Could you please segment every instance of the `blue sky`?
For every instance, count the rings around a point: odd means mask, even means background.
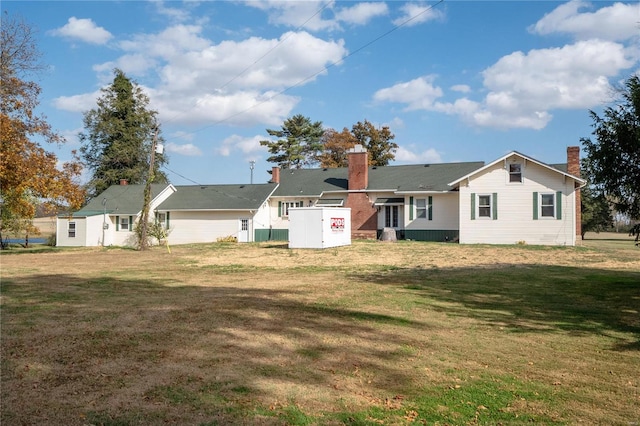
[[[636,2],[472,1],[414,2],[300,1],[2,1],[2,11],[23,17],[38,33],[38,43],[49,69],[38,78],[42,88],[40,109],[53,127],[68,140],[64,147],[47,147],[65,161],[79,145],[77,134],[82,131],[82,113],[94,107],[101,88],[111,83],[116,66],[143,87],[159,117],[169,156],[168,175],[173,184],[250,182],[250,160],[255,160],[254,183],[267,182],[272,164],[266,162],[268,154],[258,141],[269,138],[265,129],[279,129],[285,119],[299,113],[338,131],[366,119],[378,126],[389,126],[400,148],[393,164],[433,163],[463,161],[491,161],[514,149],[547,163],[565,162],[567,146],[579,144],[579,139],[592,133],[589,109],[598,111],[611,100],[614,88],[640,69],[640,4]]]

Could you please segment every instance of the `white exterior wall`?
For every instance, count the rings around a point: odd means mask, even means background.
[[[407,224],[406,229],[413,230],[459,230],[459,216],[458,193],[447,193],[445,194],[437,194],[413,195],[414,199],[413,214],[414,220],[410,221],[410,211],[411,207],[407,196],[405,218]],[[416,199],[426,199],[428,208],[428,197],[432,196],[432,221],[427,218],[416,218],[417,213],[416,208]]]
[[[168,238],[170,244],[208,243],[215,242],[219,238],[223,238],[229,236],[237,237],[239,229],[239,222],[241,218],[249,218],[249,241],[253,241],[253,229],[251,215],[247,212],[186,211],[170,211],[170,232]]]
[[[460,183],[460,243],[471,244],[479,243],[500,244],[515,244],[519,242],[538,245],[575,245],[575,199],[574,180],[537,164],[521,160],[523,177],[523,183],[508,183],[508,174],[503,162],[496,164],[482,173],[471,178],[470,182],[464,181]],[[533,192],[554,194],[562,190],[562,219],[540,217],[536,220],[533,219]],[[497,220],[486,218],[479,218],[476,212],[476,220],[471,219],[471,193],[488,195],[498,193],[497,208]]]
[[[268,229],[272,224],[272,219],[273,209],[270,207],[268,202],[265,202],[255,214],[254,214],[252,222],[252,226],[250,226],[250,230],[249,241],[254,241],[255,229]],[[277,217],[277,204],[276,206],[275,216]]]
[[[87,217],[58,217],[56,223],[56,246],[65,247],[82,246],[86,246],[86,239]],[[68,232],[69,222],[75,222],[75,237],[69,239]]]
[[[86,246],[98,246],[102,245],[102,235],[103,215],[93,216],[87,217],[86,222]],[[106,230],[105,233],[106,236]]]
[[[301,198],[293,197],[288,197],[286,198],[271,198],[268,202],[268,214],[272,228],[277,229],[289,229],[289,220],[287,216],[278,216],[279,210],[279,202],[285,203],[286,202],[302,202],[304,207],[308,207],[313,205],[318,198],[300,197]]]

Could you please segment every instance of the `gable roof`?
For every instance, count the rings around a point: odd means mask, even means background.
[[[372,166],[368,168],[369,178],[369,183],[367,191],[394,191],[399,193],[410,192],[446,192],[452,189],[447,185],[451,180],[484,166],[484,162],[463,162],[461,163],[450,163],[386,166]],[[273,195],[282,197],[291,196],[318,196],[328,192],[346,192],[348,188],[348,168],[319,168],[315,169],[285,169],[280,172],[280,184]]]
[[[235,184],[215,185],[200,185],[176,186],[176,192],[158,206],[156,210],[163,211],[175,211],[180,210],[184,211],[207,210],[257,210],[268,198],[273,192],[277,185],[273,183],[266,184],[253,184],[239,185]]]
[[[136,215],[142,211],[144,200],[144,191],[145,185],[112,185],[99,195],[90,200],[88,204],[72,215],[82,217],[106,213],[113,214]],[[167,184],[151,184],[151,200],[155,199],[161,192],[171,185]],[[106,199],[106,205],[102,204]]]
[[[587,184],[585,180],[573,175],[567,173],[567,164],[562,164],[550,165],[542,162],[516,151],[511,151],[511,152],[486,165],[451,182],[448,185],[455,188],[460,182],[486,170],[492,167],[496,164],[504,161],[511,156],[516,155],[526,160],[534,163],[545,168],[558,173],[562,175],[573,179],[581,185]]]

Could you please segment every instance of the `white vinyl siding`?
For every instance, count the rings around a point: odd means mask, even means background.
[[[510,184],[508,177],[509,172],[504,163],[498,164],[471,178],[468,184],[464,181],[460,186],[460,243],[515,244],[519,242],[530,244],[538,244],[575,245],[575,228],[574,215],[565,213],[573,211],[575,204],[574,180],[566,178],[561,174],[528,161],[526,168],[526,178],[522,184],[516,185]],[[497,220],[484,220],[472,219],[472,194],[492,194],[497,193]],[[533,192],[555,195],[554,204],[562,209],[556,213],[556,220],[536,220],[533,216]]]
[[[414,201],[414,209],[416,204],[416,200],[422,198],[426,199],[429,207],[429,199],[431,199],[430,209],[427,209],[427,217],[423,218],[411,217],[411,204],[405,216],[407,221],[406,229],[411,230],[455,230],[459,229],[459,208],[458,193],[451,193],[437,194],[426,196],[415,196]]]

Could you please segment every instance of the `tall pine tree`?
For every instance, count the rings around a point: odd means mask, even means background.
[[[151,147],[157,127],[157,112],[148,108],[149,100],[140,87],[129,79],[121,70],[115,69],[113,83],[102,90],[102,95],[97,101],[97,107],[84,114],[84,132],[79,135],[83,145],[80,150],[83,161],[92,174],[89,184],[89,196],[96,196],[110,186],[118,183],[122,178],[133,184],[144,184],[148,173]],[[168,159],[163,155],[156,155],[154,164],[153,183],[164,183],[168,181],[166,174],[159,169]],[[158,128],[158,143],[163,141]]]
[[[267,161],[275,163],[282,169],[297,169],[317,163],[318,156],[322,149],[322,145],[321,138],[324,132],[320,121],[315,122],[311,122],[310,118],[298,114],[286,120],[280,130],[267,129],[267,133],[278,138],[276,141],[266,140],[260,141],[260,145],[267,147],[271,156],[267,158]]]

